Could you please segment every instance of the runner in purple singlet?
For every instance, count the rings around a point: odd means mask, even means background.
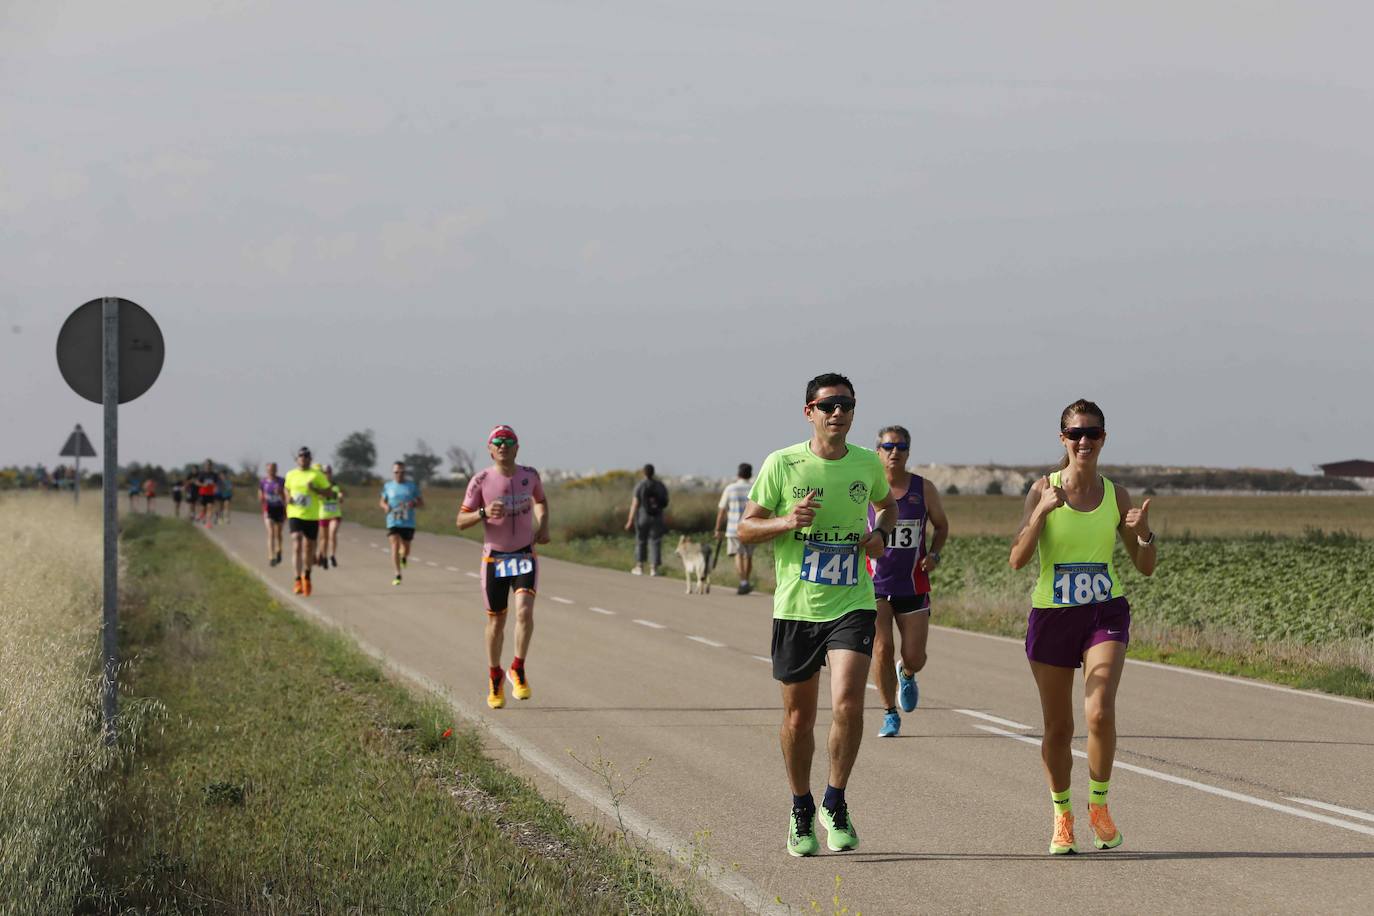
[[[891,491],[898,508],[898,520],[882,556],[868,561],[875,588],[877,611],[873,664],[879,695],[886,711],[879,737],[896,737],[901,729],[897,702],[908,713],[916,708],[919,696],[915,675],[925,666],[931,606],[929,572],[939,563],[940,551],[948,536],[949,526],[937,489],[930,481],[907,470],[912,435],[902,426],[886,426],[879,434],[877,447]],[[901,638],[901,659],[893,666],[893,625],[894,621]],[[927,521],[934,530],[928,551],[926,540]],[[868,507],[870,531],[875,520],[872,506]]]
[[[274,566],[280,564],[282,557],[282,529],[286,511],[286,497],[284,487],[284,478],[278,476],[276,464],[268,462],[265,476],[259,480],[258,493],[267,532],[267,544],[269,565]]]

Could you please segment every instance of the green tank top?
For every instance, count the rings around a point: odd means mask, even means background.
[[[1123,595],[1123,588],[1114,568],[1113,554],[1120,518],[1114,485],[1103,475],[1103,496],[1099,505],[1091,511],[1077,511],[1066,504],[1050,512],[1046,518],[1037,546],[1040,570],[1032,598],[1034,608],[1063,608],[1103,602]],[[1061,472],[1055,471],[1048,477],[1053,486],[1062,486]]]

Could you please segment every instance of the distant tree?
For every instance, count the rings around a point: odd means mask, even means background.
[[[464,448],[452,444],[447,450],[446,454],[452,471],[455,476],[460,476],[471,478],[475,470],[475,462],[473,454]]]
[[[944,491],[946,495],[957,495],[960,493],[958,486],[952,483],[948,485],[945,491]]]
[[[362,431],[355,431],[347,436],[335,447],[334,456],[338,475],[345,479],[360,479],[370,477],[376,462],[375,434],[370,428]]]
[[[260,465],[260,459],[253,456],[245,456],[240,459],[239,467],[241,476],[252,479],[257,478]]]
[[[417,439],[415,452],[403,454],[402,458],[409,474],[415,481],[423,485],[429,481],[442,463],[442,459],[434,453],[428,444],[422,439]]]
[[[1003,487],[1000,481],[996,479],[992,479],[988,484],[985,491],[986,495],[1003,495]]]

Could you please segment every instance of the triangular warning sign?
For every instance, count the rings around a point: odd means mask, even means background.
[[[59,454],[60,457],[95,457],[96,453],[89,439],[79,427],[69,437]]]

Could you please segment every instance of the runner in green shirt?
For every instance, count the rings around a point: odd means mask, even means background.
[[[740,543],[755,544],[775,539],[776,577],[772,647],[774,677],[781,682],[784,714],[780,740],[793,798],[787,846],[792,856],[814,855],[819,849],[813,822],[818,815],[827,832],[827,846],[834,851],[856,849],[860,843],[843,794],[862,739],[862,717],[875,628],[876,600],[865,557],[881,556],[898,516],[880,460],[873,451],[845,443],[854,418],[854,385],[844,376],[826,372],[807,384],[804,412],[812,427],[811,440],[771,453],[762,466],[739,525]],[[818,812],[809,787],[821,666],[831,668],[832,720],[829,737],[830,767],[825,796]],[[868,530],[867,508],[871,502],[878,510],[872,532]]]

